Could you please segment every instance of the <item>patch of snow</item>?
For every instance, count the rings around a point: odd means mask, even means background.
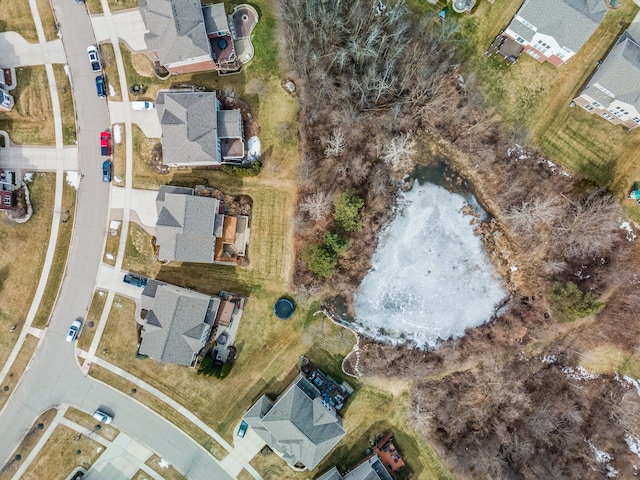
[[[630,451],[640,457],[640,436],[635,435],[630,433],[625,433],[625,442],[626,442],[628,446]]]
[[[616,478],[619,472],[609,463],[614,459],[611,455],[606,452],[599,449],[593,445],[592,441],[585,438],[585,442],[587,443],[594,454],[596,462],[604,465],[607,472],[606,475],[607,478]]]
[[[518,267],[514,265],[515,266],[511,266],[510,269],[511,272],[516,272],[518,269]]]
[[[79,190],[78,189],[80,185],[81,176],[80,172],[76,171],[67,171],[66,174],[66,182],[77,190]]]
[[[631,377],[625,375],[621,376],[617,372],[614,377],[614,379],[621,383],[629,389],[632,385],[636,390],[636,391],[639,397],[640,395],[640,383],[636,380]]]
[[[247,144],[247,160],[252,162],[260,158],[261,154],[261,144],[260,140],[257,136],[253,136],[248,139]]]
[[[104,296],[105,294],[105,292],[103,291],[99,291],[98,294],[100,296]]]
[[[104,449],[101,447],[99,447],[95,450],[99,453]]]
[[[381,16],[386,7],[383,3],[382,0],[378,0],[378,1],[377,5],[374,0],[373,5],[375,12],[375,16],[377,17]]]
[[[119,184],[123,182],[123,179],[115,175],[114,176],[114,182],[117,184]]]
[[[557,358],[557,356],[555,355],[546,355],[540,360],[544,363],[548,364],[552,364],[556,362]]]
[[[546,165],[553,174],[557,173],[566,177],[570,178],[570,176],[567,172],[562,170],[557,167],[557,165],[549,160],[541,160],[537,163],[540,164],[546,164]]]
[[[112,87],[114,86],[110,84],[108,85],[109,89],[109,93],[111,97],[112,97],[116,96],[116,92],[114,87]]]
[[[158,464],[161,468],[167,468],[171,466],[171,465],[166,459],[162,458]]]
[[[24,174],[23,178],[24,182],[31,183],[33,180],[34,173],[32,172],[28,172]]]
[[[121,124],[117,124],[113,126],[113,139],[116,144],[120,144],[122,140],[122,126]]]
[[[626,237],[628,241],[634,241],[637,236],[634,232],[630,224],[630,223],[625,221],[621,223],[620,228],[627,231]]]
[[[439,339],[463,336],[466,328],[478,326],[490,320],[507,294],[484,248],[480,237],[476,235],[468,217],[459,211],[466,205],[464,197],[431,184],[420,185],[416,182],[412,190],[400,194],[400,202],[394,219],[380,235],[379,245],[372,259],[372,267],[357,291],[354,301],[356,321],[354,325],[363,334],[391,342],[413,341],[420,346],[434,346]]]
[[[113,254],[109,253],[108,253],[104,256],[109,260],[113,260],[114,258]]]
[[[580,366],[574,367],[569,366],[561,368],[564,374],[569,378],[575,380],[591,380],[596,379],[600,376],[595,374],[590,374],[584,367]]]

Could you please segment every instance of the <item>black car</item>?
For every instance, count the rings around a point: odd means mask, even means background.
[[[131,274],[126,274],[124,277],[123,281],[128,284],[130,284],[139,287],[145,287],[147,284],[147,279]]]
[[[101,98],[106,98],[106,90],[105,77],[101,75],[96,77],[96,85],[97,95]]]

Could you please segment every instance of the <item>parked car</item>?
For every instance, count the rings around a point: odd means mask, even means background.
[[[87,48],[87,52],[91,66],[93,72],[98,72],[102,70],[102,68],[98,55],[98,51],[96,47],[92,45]]]
[[[102,75],[100,75],[96,77],[96,83],[97,95],[101,98],[106,98],[106,90],[105,77]]]
[[[114,417],[106,413],[99,409],[93,413],[93,418],[101,422],[102,423],[108,424],[112,423]]]
[[[79,334],[82,323],[79,319],[75,319],[72,323],[69,329],[66,339],[67,342],[72,342],[77,339],[77,338]]]
[[[153,102],[145,101],[135,101],[131,102],[132,109],[137,110],[152,110],[156,107],[155,106]]]
[[[109,160],[107,160],[103,162],[102,171],[102,178],[103,182],[111,182],[112,176],[112,162]]]
[[[139,287],[145,287],[147,284],[148,280],[145,278],[143,278],[133,274],[126,274],[124,277],[123,281],[126,283]]]
[[[248,428],[248,424],[243,420],[240,425],[237,435],[239,438],[243,438],[245,435]]]
[[[106,131],[102,131],[100,135],[100,139],[101,153],[102,156],[110,156],[111,154],[111,136],[110,132]]]

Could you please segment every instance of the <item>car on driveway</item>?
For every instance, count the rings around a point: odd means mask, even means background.
[[[93,72],[98,72],[102,70],[102,68],[98,55],[98,51],[96,47],[92,45],[87,48],[87,52],[91,66]]]
[[[111,133],[107,131],[103,131],[100,135],[100,139],[101,153],[102,156],[110,156],[111,154]]]
[[[147,284],[147,279],[133,274],[126,274],[123,279],[124,283],[130,284],[139,287],[145,287]]]
[[[239,438],[243,438],[245,435],[248,428],[248,426],[247,422],[243,420],[240,425],[237,435]]]
[[[113,419],[113,416],[108,414],[103,411],[99,409],[93,413],[93,418],[101,422],[102,423],[108,424],[112,423]]]
[[[77,339],[82,323],[79,319],[75,319],[77,320],[74,320],[69,329],[66,339],[67,342],[72,342]]]
[[[153,102],[145,101],[132,101],[131,104],[133,110],[152,110],[156,107],[155,106]]]
[[[103,182],[111,182],[112,176],[112,162],[109,160],[107,160],[103,162],[102,171],[102,178]]]
[[[106,89],[105,78],[103,75],[99,75],[98,77],[97,75],[95,82],[96,82],[96,86],[97,94],[100,98],[106,98]]]

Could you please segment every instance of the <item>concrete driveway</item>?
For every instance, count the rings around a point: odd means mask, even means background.
[[[246,432],[243,438],[236,436],[240,426],[240,422],[234,430],[233,439],[234,449],[221,461],[221,465],[225,468],[225,470],[235,476],[239,475],[243,464],[247,463],[257,455],[266,444],[264,440],[249,427]]]
[[[116,272],[114,268],[107,264],[102,264],[99,271],[96,286],[97,289],[107,290],[112,289],[117,293],[135,300],[140,300],[144,288],[128,284],[123,281],[124,275],[127,272],[121,272],[120,278],[115,279]]]
[[[91,16],[91,21],[96,38],[99,43],[109,41],[112,36],[119,37],[133,52],[142,52],[148,50],[144,38],[146,30],[140,11],[137,8],[113,13],[107,16],[103,15],[95,15]]]
[[[12,145],[8,147],[0,148],[0,166],[11,170],[34,171],[56,171],[58,158],[60,156],[65,171],[79,171],[78,150],[76,146],[70,146],[59,149],[55,147],[25,146]]]
[[[0,57],[2,60],[2,66],[6,68],[11,67],[39,65],[47,63],[57,64],[66,64],[66,59],[65,52],[63,46],[62,41],[59,39],[48,42],[44,45],[29,43],[22,36],[15,32],[0,32]]]
[[[147,138],[161,138],[162,132],[159,118],[155,110],[139,111],[141,110],[132,110],[130,102],[111,102],[110,100],[109,105],[111,122],[114,124],[119,123],[124,123],[125,119],[125,109],[131,110],[130,115],[131,121],[139,126]]]
[[[142,227],[148,232],[152,234],[155,232],[155,225],[157,220],[156,199],[158,192],[150,190],[131,189],[131,210],[135,212]],[[124,209],[126,188],[113,186],[111,191],[110,206],[111,210]]]

